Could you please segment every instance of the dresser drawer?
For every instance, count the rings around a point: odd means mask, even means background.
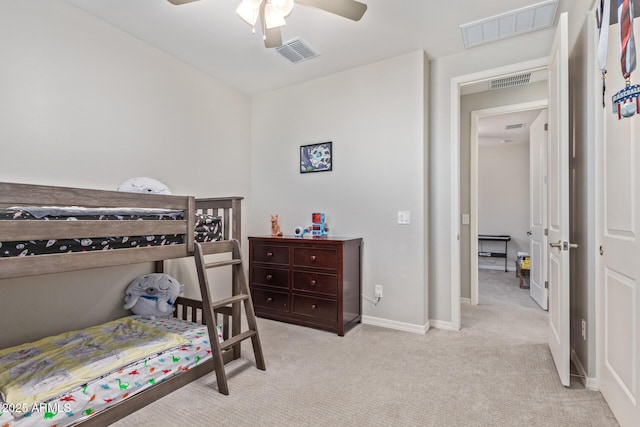
[[[254,306],[257,307],[272,310],[289,312],[289,294],[280,292],[270,291],[259,289],[253,289],[252,296]]]
[[[338,288],[337,279],[337,275],[311,272],[294,271],[293,288],[295,290],[314,292],[334,296],[336,296]]]
[[[252,267],[252,283],[256,285],[262,285],[286,288],[287,290],[289,287],[289,271],[274,268],[262,267]]]
[[[293,250],[294,266],[310,267],[336,270],[338,267],[338,255],[336,249],[302,248],[297,248],[295,246]]]
[[[309,297],[297,295],[293,295],[293,313],[304,315],[335,322],[337,319],[337,302],[332,300],[328,300],[320,298]]]
[[[252,252],[253,262],[281,264],[289,264],[289,246],[267,245],[254,245],[252,248]]]

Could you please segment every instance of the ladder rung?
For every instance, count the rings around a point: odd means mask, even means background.
[[[230,348],[242,341],[246,339],[250,338],[256,335],[256,331],[252,330],[248,330],[243,332],[228,339],[220,343],[220,349],[223,350]]]
[[[215,310],[219,308],[224,307],[230,304],[248,299],[248,295],[246,294],[240,294],[221,300],[212,302],[211,306]]]
[[[232,260],[227,260],[208,263],[204,264],[206,269],[219,267],[231,265],[241,264],[241,260],[239,259],[230,259]]]

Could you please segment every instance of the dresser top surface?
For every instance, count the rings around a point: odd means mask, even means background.
[[[287,235],[279,237],[270,236],[269,234],[264,236],[248,236],[249,240],[255,239],[264,240],[287,243],[294,242],[316,242],[320,243],[324,242],[328,243],[333,242],[361,242],[363,238],[347,237],[342,237],[328,236],[318,237],[306,236],[302,237],[288,236]]]

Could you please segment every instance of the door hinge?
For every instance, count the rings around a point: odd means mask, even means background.
[[[548,123],[545,123],[544,126],[544,131],[548,131]]]
[[[548,228],[545,228],[544,231],[544,236],[548,236]]]
[[[544,284],[545,289],[548,289],[549,288],[549,284],[548,281],[545,281]]]

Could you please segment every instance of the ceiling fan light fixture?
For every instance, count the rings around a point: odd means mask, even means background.
[[[248,24],[253,27],[256,23],[259,16],[259,8],[262,0],[256,2],[255,0],[243,0],[240,4],[236,10],[237,15],[242,19]],[[253,5],[257,2],[257,6]]]
[[[292,12],[294,5],[294,0],[271,0],[271,4],[274,10],[280,14],[283,18],[288,16]]]
[[[278,10],[273,7],[272,3],[268,1],[265,5],[264,15],[265,25],[267,29],[273,29],[279,27],[281,27],[286,25],[285,17],[281,14],[280,14]]]

